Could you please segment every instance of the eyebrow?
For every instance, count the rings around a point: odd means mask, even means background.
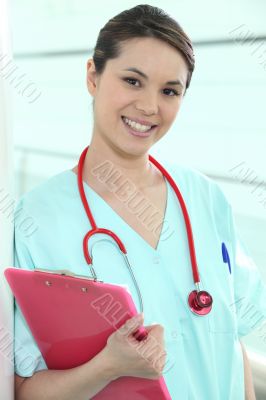
[[[122,71],[129,71],[134,72],[138,74],[147,80],[148,80],[148,76],[145,73],[134,67],[130,67],[130,68],[125,69]],[[166,82],[166,84],[173,85],[181,85],[183,88],[183,85],[181,81],[179,80],[173,80],[175,81],[170,81]]]

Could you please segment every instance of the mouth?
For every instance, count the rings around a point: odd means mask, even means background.
[[[152,125],[150,129],[143,131],[138,130],[131,126],[127,123],[125,121],[126,116],[121,116],[121,120],[122,120],[124,126],[127,128],[127,133],[128,131],[131,135],[143,138],[146,138],[152,135],[157,127],[159,126],[157,125]]]

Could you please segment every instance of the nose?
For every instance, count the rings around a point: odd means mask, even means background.
[[[157,114],[158,112],[158,105],[157,96],[149,91],[150,92],[143,93],[139,99],[136,103],[136,109],[142,112],[146,115],[150,115]]]

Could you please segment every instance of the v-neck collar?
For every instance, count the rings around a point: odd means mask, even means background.
[[[132,234],[138,238],[138,240],[145,244],[152,252],[157,253],[159,252],[160,242],[161,244],[162,235],[164,231],[164,226],[165,222],[167,219],[168,210],[169,206],[169,199],[170,193],[169,188],[169,184],[166,178],[164,176],[164,178],[166,185],[166,203],[164,213],[162,226],[157,244],[155,249],[153,246],[152,246],[134,229],[101,197],[88,183],[83,180],[84,190],[93,193],[96,198],[103,204],[105,208],[109,209],[115,217],[115,218],[119,220],[120,224],[122,223],[124,225],[130,230]],[[76,178],[76,183],[77,181],[77,174],[71,169],[66,171],[70,172],[71,175]],[[108,229],[108,225],[106,228]]]

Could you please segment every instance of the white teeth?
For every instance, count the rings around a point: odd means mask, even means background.
[[[130,120],[128,118],[124,117],[122,117],[125,122],[136,130],[142,132],[148,131],[151,127],[152,126],[143,125]]]

